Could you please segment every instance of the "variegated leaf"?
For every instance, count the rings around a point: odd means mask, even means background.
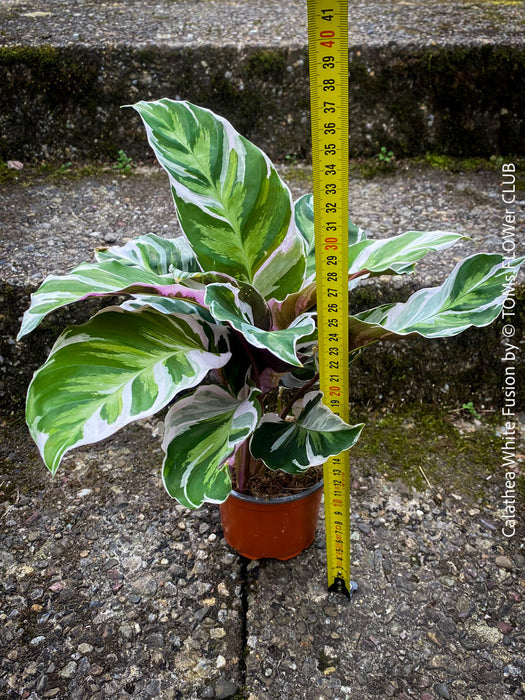
[[[498,317],[512,281],[525,258],[516,259],[510,263],[499,254],[476,254],[465,259],[456,266],[450,276],[441,286],[419,290],[404,303],[388,304],[349,317],[350,345],[355,348],[380,340],[406,336],[415,333],[430,338],[455,336],[472,326],[479,327],[488,325]]]
[[[233,338],[226,327],[217,323],[206,308],[186,301],[182,299],[154,296],[138,295],[121,304],[120,308],[125,310],[136,311],[145,307],[149,307],[166,314],[183,314],[198,317],[206,321],[209,334],[213,335],[214,341],[227,336],[229,349],[232,354],[234,353]],[[241,375],[243,365],[237,361],[234,368],[232,361],[219,369],[221,381],[229,381],[235,377],[240,377],[235,390],[240,391],[241,386],[244,386],[246,377]],[[217,370],[212,370],[215,375]],[[245,376],[247,369],[245,367]]]
[[[296,201],[294,207],[294,215],[296,227],[303,237],[306,245],[307,258],[306,279],[308,280],[315,275],[315,237],[314,220],[313,195],[309,194],[303,196]],[[366,234],[364,230],[349,221],[348,228],[348,245],[352,245],[366,239]]]
[[[200,267],[194,254],[186,240],[181,237],[174,239],[166,239],[150,233],[138,237],[121,246],[113,246],[105,248],[98,248],[95,254],[97,261],[114,260],[127,264],[134,265],[159,275],[170,275],[174,281],[179,281],[189,274],[200,271]]]
[[[316,305],[317,297],[317,285],[315,280],[308,283],[298,292],[289,295],[282,301],[270,300],[269,305],[271,312],[273,329],[280,329],[288,327],[295,319]]]
[[[37,291],[31,295],[31,305],[24,315],[22,325],[18,335],[19,339],[34,329],[47,314],[69,304],[91,297],[102,296],[112,296],[120,294],[155,294],[183,298],[201,306],[204,302],[204,289],[190,289],[187,284],[175,282],[172,274],[160,275],[135,265],[127,264],[115,259],[108,259],[100,262],[80,264],[67,275],[51,275],[47,277]]]
[[[215,321],[207,309],[203,306],[185,300],[181,298],[164,297],[151,295],[134,295],[133,298],[127,300],[120,305],[121,309],[132,311],[138,310],[144,307],[149,307],[166,314],[187,314],[191,315],[196,314],[212,325]]]
[[[247,398],[234,398],[220,386],[201,386],[191,395],[176,402],[166,416],[163,448],[166,454],[163,469],[163,481],[168,493],[182,504],[190,508],[197,508],[205,502],[220,503],[227,499],[232,487],[228,467],[225,463],[236,447],[251,435],[260,417],[260,406],[257,399],[258,389],[247,390]]]
[[[439,231],[429,232],[408,232],[388,239],[376,240],[367,239],[364,231],[350,222],[349,227],[349,291],[358,285],[361,277],[383,274],[392,274],[399,275],[412,273],[415,267],[414,263],[430,251],[437,251],[448,247],[464,237],[459,234]],[[275,328],[285,327],[297,315],[313,307],[316,302],[316,283],[309,280],[315,271],[313,200],[312,195],[307,195],[296,201],[295,216],[296,224],[307,242],[308,257],[307,268],[307,282],[300,291],[289,295],[283,302],[272,302],[271,307]]]
[[[133,106],[143,118],[149,141],[160,163],[169,175],[180,224],[203,269],[223,272],[255,286],[265,298],[282,298],[301,287],[305,268],[303,239],[296,232],[292,219],[292,205],[290,193],[265,154],[237,132],[229,122],[206,109],[184,102],[163,99],[155,102],[140,102]]]
[[[282,419],[276,414],[264,414],[251,439],[250,450],[254,457],[261,460],[271,469],[278,469],[290,473],[301,473],[311,466],[322,465],[328,457],[336,455],[353,446],[359,437],[364,424],[351,426],[347,424],[322,403],[322,392],[309,392],[304,398],[304,409],[294,423]]]
[[[411,231],[390,238],[378,240],[365,240],[349,246],[348,252],[350,277],[364,271],[375,274],[405,274],[413,270],[413,263],[425,256],[428,252],[441,250],[449,247],[465,237],[458,233],[437,231],[425,232]]]
[[[26,417],[32,435],[48,468],[55,473],[65,452],[75,447],[96,442],[112,434],[132,421],[152,415],[166,405],[180,391],[196,386],[211,369],[224,366],[230,359],[225,338],[221,337],[217,326],[210,326],[196,316],[168,315],[146,308],[133,313],[114,307],[96,315],[85,324],[67,329],[58,339],[45,363],[35,374],[28,390]]]
[[[280,330],[264,330],[255,325],[253,315],[252,306],[243,301],[240,295],[240,290],[226,284],[212,284],[207,287],[205,301],[215,319],[220,322],[229,324],[243,335],[247,342],[256,347],[267,350],[282,361],[297,366],[302,366],[295,349],[298,341],[314,332],[315,328],[315,323],[311,316],[304,315],[298,318],[287,328]]]

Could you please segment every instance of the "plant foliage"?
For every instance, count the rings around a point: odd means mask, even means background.
[[[107,308],[81,326],[68,328],[57,340],[46,362],[35,374],[28,391],[26,418],[47,467],[54,473],[67,450],[105,438],[132,421],[150,416],[170,404],[165,424],[163,479],[167,492],[188,507],[225,500],[232,489],[232,471],[242,489],[249,472],[262,466],[298,474],[351,447],[358,439],[363,425],[349,426],[325,407],[317,385],[315,244],[312,196],[308,195],[294,203],[289,190],[265,154],[238,133],[229,122],[206,109],[188,103],[165,99],[134,105],[144,122],[149,142],[168,176],[183,237],[171,241],[149,233],[121,246],[98,249],[95,262],[81,264],[65,276],[49,276],[36,291],[25,314],[19,338],[33,330],[45,316],[59,307],[94,296],[128,295],[124,304]],[[350,316],[350,348],[355,351],[381,340],[418,334],[429,338],[454,336],[468,327],[489,325],[500,313],[508,285],[524,258],[509,263],[500,255],[477,254],[459,263],[441,286],[416,292],[404,303],[386,305]],[[462,237],[456,233],[412,231],[382,240],[371,239],[357,226],[349,224],[349,290],[371,275],[409,275],[426,252],[445,250]],[[279,386],[295,386],[295,398],[278,414],[268,410],[267,394]]]

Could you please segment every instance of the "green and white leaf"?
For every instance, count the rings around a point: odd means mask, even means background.
[[[195,387],[211,369],[223,367],[232,356],[226,350],[226,340],[218,335],[220,330],[193,316],[169,315],[147,308],[132,312],[113,307],[96,315],[85,324],[67,329],[58,339],[45,363],[35,374],[28,390],[26,417],[32,435],[48,468],[54,473],[65,453],[72,448],[98,441],[112,434],[130,422],[152,415],[169,403],[179,391]]]
[[[201,386],[191,395],[178,400],[166,415],[163,448],[166,454],[163,467],[163,481],[168,493],[182,504],[190,508],[197,508],[205,502],[220,503],[227,499],[232,487],[228,466],[225,462],[232,454],[237,446],[243,442],[253,433],[260,416],[260,405],[256,397],[260,392],[256,389],[250,389],[247,398],[234,398],[220,386]]]
[[[308,281],[315,275],[315,237],[314,218],[313,195],[307,194],[298,199],[295,203],[294,208],[294,215],[296,227],[305,240],[307,259],[307,264],[305,276]],[[348,226],[348,245],[352,245],[366,239],[367,236],[364,230],[349,221]]]
[[[181,298],[164,297],[155,295],[134,295],[133,298],[127,300],[120,305],[120,308],[130,311],[140,310],[144,307],[150,307],[162,313],[169,314],[187,314],[191,315],[196,314],[205,320],[210,324],[214,324],[215,320],[204,306],[199,305]]]
[[[429,252],[441,250],[449,247],[464,237],[460,234],[450,232],[434,231],[428,232],[410,231],[393,237],[379,240],[364,240],[349,246],[348,253],[349,261],[349,276],[365,270],[371,273],[380,274],[405,274],[413,270],[413,263],[417,262]]]
[[[487,326],[499,316],[513,279],[525,258],[518,258],[510,263],[499,254],[476,254],[465,259],[456,266],[450,276],[441,286],[419,290],[404,303],[388,304],[349,317],[350,346],[355,348],[380,340],[406,336],[415,333],[428,338],[448,337],[457,335],[472,326],[478,327]]]
[[[229,324],[243,335],[247,342],[256,347],[267,350],[284,362],[297,366],[303,366],[296,353],[296,346],[299,341],[315,331],[315,323],[311,315],[304,314],[298,318],[287,328],[280,330],[265,330],[258,327],[254,324],[252,307],[240,298],[240,290],[225,284],[212,284],[207,287],[205,298],[205,302],[214,318],[219,322]]]
[[[300,291],[289,295],[282,301],[271,300],[268,302],[271,310],[272,320],[272,327],[276,329],[282,329],[288,327],[297,318],[309,310],[314,309],[317,299],[317,287],[315,279],[306,284]]]
[[[363,428],[363,424],[351,426],[347,424],[322,403],[322,392],[310,392],[304,397],[305,407],[295,422],[289,422],[280,418],[277,414],[264,414],[251,439],[250,450],[254,457],[261,460],[271,469],[278,469],[290,473],[300,473],[312,466],[323,464],[329,456],[334,456],[351,447],[356,443]]]
[[[159,275],[150,270],[115,259],[107,259],[100,262],[90,263],[82,263],[65,276],[49,275],[31,297],[30,308],[25,312],[18,336],[19,339],[34,329],[47,314],[69,304],[94,296],[111,296],[120,294],[147,293],[186,298],[198,303],[203,303],[203,293],[175,281],[172,274]]]
[[[182,280],[187,274],[200,271],[200,267],[196,258],[187,241],[181,237],[174,239],[165,239],[153,233],[149,233],[131,240],[123,246],[113,246],[106,248],[97,248],[95,255],[97,261],[114,260],[139,267],[159,275],[170,275],[174,281]]]
[[[265,298],[283,298],[300,287],[305,267],[303,239],[296,232],[292,219],[292,205],[290,192],[265,154],[237,132],[229,122],[208,110],[186,102],[164,99],[154,102],[139,102],[134,106],[144,121],[149,142],[162,166],[169,175],[180,224],[203,270],[223,272],[255,286]]]

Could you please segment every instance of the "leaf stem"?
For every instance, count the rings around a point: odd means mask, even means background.
[[[239,447],[234,464],[234,468],[236,471],[236,490],[241,493],[247,492],[250,478],[255,475],[264,470],[265,467],[261,460],[253,458],[249,448],[249,440],[247,439]]]
[[[370,271],[366,269],[365,269],[348,276],[348,282],[349,282],[359,277],[370,273]]]
[[[247,441],[245,441],[239,448],[240,453],[239,458],[239,465],[237,473],[237,488],[240,493],[243,493],[245,491],[249,473],[249,466],[248,462],[249,458],[249,453]]]
[[[316,373],[313,378],[300,388],[286,405],[280,414],[280,418],[283,419],[287,416],[296,401],[300,398],[318,381],[319,377],[319,373]]]
[[[250,360],[253,370],[253,378],[258,389],[262,388],[261,387],[261,383],[259,371],[257,366],[256,361],[249,344],[241,333],[238,333],[239,338],[240,337],[242,345],[243,345]]]

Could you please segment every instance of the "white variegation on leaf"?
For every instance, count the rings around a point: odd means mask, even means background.
[[[300,473],[312,466],[323,464],[330,456],[334,456],[353,446],[358,439],[364,424],[350,426],[323,404],[321,392],[312,391],[304,396],[304,408],[294,422],[284,420],[276,414],[267,413],[263,416],[251,439],[250,450],[254,457],[263,461],[268,468],[281,470],[290,473]]]
[[[166,239],[154,234],[150,233],[133,239],[122,246],[100,247],[95,252],[96,261],[115,260],[127,264],[135,265],[158,275],[171,275],[175,281],[182,280],[187,274],[197,272],[201,270],[197,260],[187,241],[181,237],[174,239]]]
[[[318,381],[319,365],[316,320],[315,239],[312,195],[306,195],[292,205],[290,192],[265,154],[239,134],[227,120],[191,103],[163,100],[136,104],[157,159],[168,173],[183,237],[170,240],[149,233],[123,245],[97,249],[95,263],[83,263],[64,276],[49,276],[33,295],[18,337],[34,329],[49,312],[90,297],[130,296],[120,307],[112,307],[60,336],[44,365],[35,374],[28,391],[26,415],[30,430],[50,471],[55,472],[65,452],[101,440],[132,421],[150,416],[175,401],[167,415],[163,477],[168,492],[188,507],[225,500],[231,489],[230,471],[236,471],[236,487],[242,489],[263,462],[269,468],[299,473],[354,445],[363,427],[347,425],[323,404],[318,390],[305,395]],[[498,255],[481,254],[463,260],[441,286],[416,292],[403,304],[391,304],[353,315],[349,319],[350,364],[373,342],[419,334],[429,338],[452,336],[469,327],[487,325],[498,316],[524,258],[510,260]],[[409,274],[426,253],[445,250],[464,236],[446,232],[410,232],[380,240],[371,240],[359,227],[349,223],[348,291],[372,276]],[[282,404],[282,387],[292,392],[278,415],[269,412],[260,418],[261,409]],[[296,420],[286,420],[291,410]]]
[[[120,305],[120,308],[127,310],[138,310],[147,306],[166,314],[181,314],[198,315],[210,324],[215,324],[215,320],[204,306],[199,305],[181,298],[164,297],[153,295],[134,295],[133,298],[127,300]]]
[[[287,329],[268,331],[255,326],[251,306],[242,301],[240,297],[240,290],[224,284],[212,284],[207,287],[205,301],[215,319],[220,322],[229,324],[243,335],[247,342],[256,347],[267,350],[284,362],[300,367],[302,364],[296,353],[296,344],[302,339],[312,334],[315,330],[315,323],[310,313],[298,318]]]
[[[205,321],[192,316],[174,314],[168,315],[146,308],[136,312],[125,311],[117,307],[101,312],[81,326],[69,328],[59,337],[46,362],[35,374],[28,391],[26,416],[31,433],[48,468],[54,473],[66,451],[78,446],[99,441],[131,422],[152,415],[168,404],[180,391],[192,388],[199,384],[211,369],[223,367],[230,359],[225,338],[218,337],[218,328],[208,327]]]
[[[196,304],[204,304],[204,290],[193,289],[179,282],[174,282],[173,274],[159,275],[136,265],[126,264],[116,259],[108,259],[97,263],[82,263],[66,275],[60,276],[52,275],[47,277],[37,291],[31,295],[31,305],[24,315],[22,325],[18,336],[18,340],[36,328],[43,318],[49,313],[72,303],[91,297],[141,293],[177,297],[190,300]]]
[[[290,192],[265,154],[237,132],[229,122],[210,111],[183,101],[163,99],[156,102],[140,102],[133,106],[143,119],[150,144],[162,166],[168,173],[181,226],[203,270],[223,272],[255,286],[265,298],[282,298],[301,287],[305,267],[304,244],[292,221],[292,205]]]
[[[376,341],[416,334],[429,338],[448,337],[454,336],[473,326],[482,327],[491,324],[500,314],[511,283],[525,257],[510,262],[498,254],[475,254],[458,263],[449,277],[440,287],[419,290],[404,303],[388,304],[351,316],[349,320],[350,346],[356,348]]]
[[[349,262],[349,275],[353,276],[364,271],[377,274],[405,274],[414,270],[412,263],[419,260],[429,252],[433,252],[447,248],[465,237],[460,234],[450,232],[434,231],[428,232],[410,231],[390,238],[378,240],[364,240],[349,246],[348,252]]]
[[[294,215],[296,227],[305,240],[307,260],[306,279],[308,281],[315,279],[315,241],[314,214],[313,195],[307,194],[298,199],[295,203],[294,208]],[[364,230],[349,221],[348,228],[348,245],[350,246],[366,239],[367,235]]]
[[[237,446],[244,442],[253,433],[260,416],[260,405],[257,398],[260,392],[253,388],[243,392],[245,396],[233,397],[220,386],[201,386],[191,395],[178,400],[169,411],[165,420],[163,481],[168,493],[182,504],[190,508],[197,508],[205,502],[220,503],[226,499],[233,488],[226,460],[231,456]]]

